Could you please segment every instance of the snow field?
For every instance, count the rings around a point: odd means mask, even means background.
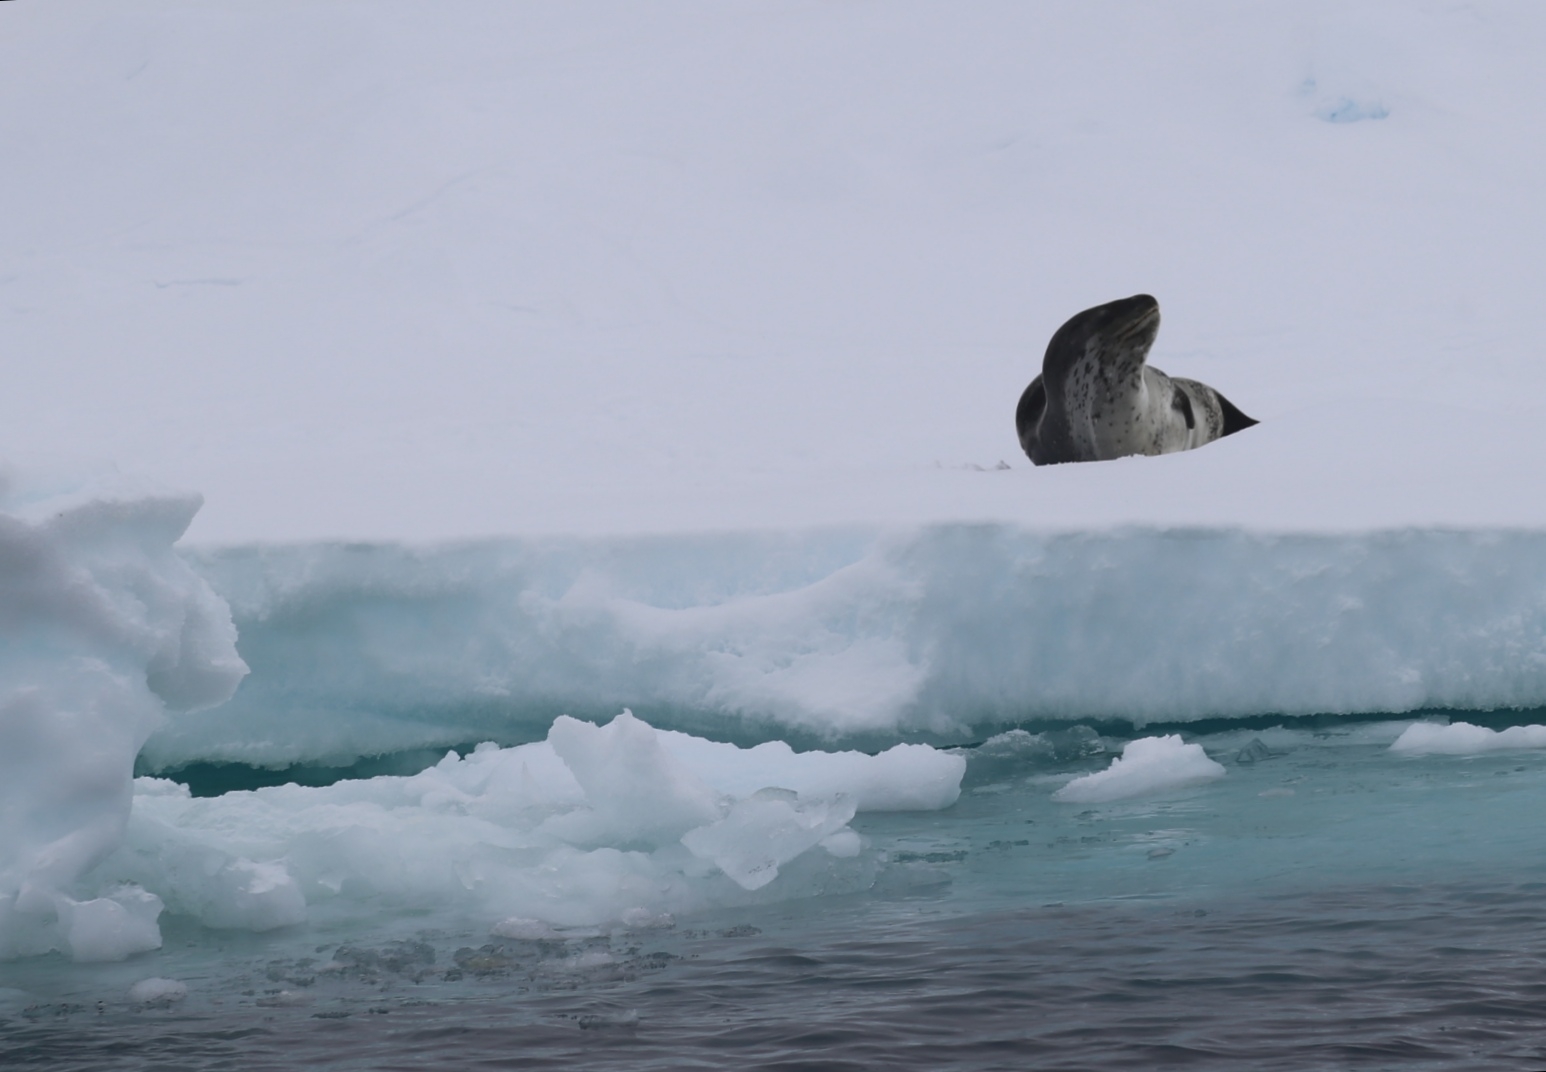
[[[529,5],[467,0],[444,12],[403,0],[280,0],[261,6],[84,0],[0,6],[0,125],[20,148],[0,179],[0,202],[25,207],[0,221],[0,351],[10,356],[0,407],[0,455],[27,464],[56,451],[110,460],[207,495],[194,541],[418,540],[536,534],[616,535],[986,520],[1067,531],[1127,524],[1307,531],[1546,524],[1546,496],[1531,494],[1546,434],[1546,388],[1534,311],[1546,248],[1537,103],[1546,93],[1546,11],[1530,1],[1416,5],[1399,0],[1243,6],[1228,0],[1127,3],[835,5],[819,2]],[[1216,386],[1262,425],[1187,455],[1033,471],[1016,447],[1011,414],[1055,328],[1078,310],[1142,291],[1162,302],[1156,366]]]

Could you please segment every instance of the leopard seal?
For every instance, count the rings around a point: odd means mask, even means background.
[[[1242,412],[1215,389],[1194,380],[1172,377],[1145,363],[1161,323],[1158,302],[1150,295],[1140,294],[1082,311],[1061,326],[1048,344],[1041,373],[1022,393],[1015,416],[1020,444],[1035,465],[1106,460],[1131,455],[1156,455],[1195,448],[1259,423]]]

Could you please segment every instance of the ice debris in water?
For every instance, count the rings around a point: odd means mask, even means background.
[[[551,925],[542,921],[518,917],[510,917],[495,923],[490,932],[493,936],[525,941],[551,940],[561,936],[561,932]]]
[[[1498,731],[1464,722],[1445,725],[1419,721],[1409,726],[1391,746],[1391,751],[1411,755],[1439,754],[1452,755],[1467,755],[1498,751],[1546,748],[1546,726],[1538,725],[1514,726]]]
[[[973,759],[1006,759],[1021,763],[1043,762],[1050,763],[1064,763],[1100,754],[1106,750],[1100,736],[1088,726],[1076,725],[1068,728],[1033,734],[1019,728],[992,736],[974,750]]]
[[[1052,795],[1055,800],[1074,803],[1101,803],[1184,787],[1222,777],[1226,772],[1224,767],[1208,757],[1200,745],[1184,743],[1181,735],[1141,738],[1127,743],[1121,756],[1114,759],[1106,770],[1076,778]]]
[[[168,709],[194,710],[229,699],[247,669],[237,654],[229,608],[172,548],[200,506],[200,497],[149,490],[113,474],[37,487],[0,475],[0,601],[0,837],[0,959],[58,950],[78,961],[116,960],[161,946],[159,896],[91,871],[121,846],[130,815],[135,757]]]
[[[968,760],[968,781],[975,785],[1006,779],[1040,768],[1061,766],[1106,752],[1106,746],[1097,732],[1085,725],[1076,726],[1034,734],[1022,729],[1014,729],[995,735],[973,748],[963,749],[959,752]]]
[[[77,901],[63,894],[56,894],[54,899],[56,939],[77,962],[117,961],[162,946],[158,920],[164,905],[158,897],[130,884],[126,884],[102,896],[83,901]]]
[[[863,841],[857,833],[851,829],[844,828],[822,839],[819,843],[821,847],[831,855],[840,858],[851,858],[859,855],[863,847]]]
[[[1281,753],[1274,751],[1259,738],[1254,737],[1236,753],[1235,762],[1240,765],[1251,765],[1280,756]]]
[[[561,715],[544,741],[508,748],[486,744],[409,777],[384,776],[315,787],[288,785],[201,799],[164,779],[140,778],[125,848],[96,867],[94,880],[134,882],[141,893],[209,926],[259,931],[307,920],[318,910],[347,917],[393,907],[487,917],[500,938],[541,939],[572,928],[666,926],[682,911],[864,887],[877,865],[847,824],[859,811],[938,810],[957,800],[966,760],[928,746],[900,744],[878,755],[794,751],[782,741],[747,749],[654,728],[626,710],[602,727]],[[798,858],[799,876],[782,879]]]
[[[778,867],[844,830],[856,811],[853,799],[843,794],[830,801],[801,801],[797,792],[776,788],[765,788],[731,806],[724,818],[685,833],[680,840],[695,855],[712,861],[728,876],[745,890],[760,889],[778,876]]]
[[[588,805],[549,820],[548,828],[569,843],[580,845],[654,846],[680,839],[687,831],[717,821],[722,813],[720,795],[663,746],[653,728],[626,711],[604,727],[566,717],[557,718],[548,735],[548,743],[578,783]]]
[[[165,978],[153,977],[137,981],[128,991],[129,1001],[142,1005],[157,1006],[170,1005],[185,999],[188,993],[187,985],[177,980]]]

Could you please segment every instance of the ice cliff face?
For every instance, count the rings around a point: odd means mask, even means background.
[[[190,711],[228,700],[248,669],[235,650],[236,633],[226,603],[172,549],[201,504],[200,497],[149,492],[113,480],[61,491],[24,487],[13,477],[0,488],[0,957],[56,948],[79,960],[114,959],[159,945],[159,900],[142,890],[123,886],[83,888],[82,876],[120,845],[129,818],[134,757],[168,710]]]
[[[654,725],[744,742],[782,738],[884,746],[933,734],[964,740],[1026,721],[1127,720],[1135,725],[1242,716],[1526,708],[1546,705],[1546,537],[1539,533],[1414,530],[1315,535],[1137,528],[1057,535],[1006,525],[957,524],[912,528],[596,539],[513,539],[418,549],[399,545],[303,545],[200,552],[195,565],[231,603],[255,675],[231,704],[195,718],[176,718],[148,742],[145,759],[157,770],[203,758],[280,765],[495,739],[510,744],[541,739],[560,713],[600,721],[627,705]]]

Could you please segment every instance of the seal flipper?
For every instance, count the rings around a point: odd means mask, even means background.
[[[1024,451],[1034,464],[1041,465],[1038,434],[1041,420],[1046,408],[1046,394],[1042,379],[1038,375],[1023,393],[1017,406],[1016,425],[1018,437]]]
[[[1221,393],[1214,390],[1220,404],[1224,419],[1223,428],[1220,434],[1220,438],[1227,436],[1260,423],[1259,421],[1246,415],[1236,407]]]

